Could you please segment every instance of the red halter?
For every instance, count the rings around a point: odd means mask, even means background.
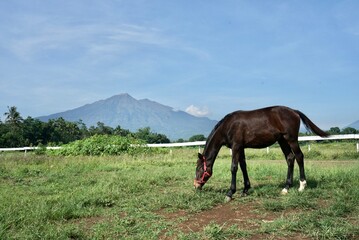
[[[204,184],[208,181],[203,179],[207,176],[210,177],[211,175],[211,174],[207,172],[206,158],[203,156],[203,165],[204,163],[203,168],[204,171],[200,180],[196,182],[198,182],[200,184]]]

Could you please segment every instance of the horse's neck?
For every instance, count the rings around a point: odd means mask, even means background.
[[[215,160],[217,156],[219,151],[223,145],[224,144],[223,141],[220,136],[219,136],[215,134],[209,138],[206,144],[203,154],[206,158],[207,159],[209,164],[212,165],[213,165]]]

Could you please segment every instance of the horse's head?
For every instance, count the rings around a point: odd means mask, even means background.
[[[201,189],[202,187],[208,180],[211,176],[212,175],[212,171],[211,168],[208,168],[206,159],[202,154],[198,153],[198,157],[196,171],[194,182],[194,187],[197,189]]]

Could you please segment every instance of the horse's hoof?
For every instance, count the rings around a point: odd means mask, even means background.
[[[305,181],[300,181],[300,186],[298,190],[300,192],[302,192],[305,188],[307,184],[308,183],[304,180]]]
[[[225,203],[227,203],[231,201],[232,199],[232,197],[226,196],[225,199]]]
[[[249,195],[248,194],[247,192],[242,192],[241,195],[241,197],[245,197]]]
[[[286,188],[284,188],[281,192],[282,195],[284,195],[288,194],[288,189]]]

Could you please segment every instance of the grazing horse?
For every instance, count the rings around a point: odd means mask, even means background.
[[[288,167],[286,184],[281,193],[286,194],[293,183],[293,176],[294,160],[295,158],[299,166],[300,180],[300,184],[299,191],[303,191],[306,185],[303,154],[298,143],[298,135],[301,119],[306,127],[317,135],[324,137],[328,136],[328,134],[315,125],[312,121],[301,112],[284,106],[274,106],[250,111],[236,111],[227,115],[217,123],[207,139],[203,154],[198,153],[198,158],[194,183],[195,188],[201,189],[211,176],[214,163],[220,148],[224,145],[232,149],[232,163],[231,168],[232,178],[230,188],[227,194],[227,200],[230,200],[236,191],[236,176],[239,164],[243,175],[244,187],[242,194],[244,197],[250,188],[250,183],[247,172],[244,148],[264,148],[278,142],[283,152],[287,162]]]

